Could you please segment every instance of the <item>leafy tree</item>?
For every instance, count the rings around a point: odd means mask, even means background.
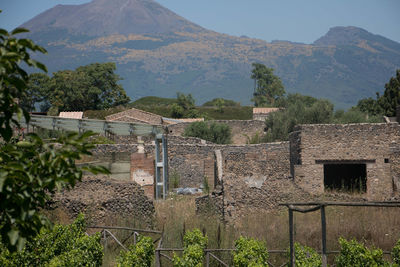
[[[170,108],[171,110],[171,117],[176,118],[182,118],[184,115],[185,110],[179,105],[175,103],[173,103]]]
[[[115,106],[126,104],[130,101],[123,88],[118,83],[122,78],[118,75],[114,73],[116,69],[115,63],[110,62],[106,63],[96,63],[84,66],[78,67],[75,71],[79,73],[83,73],[88,76],[89,84],[91,85],[88,98],[93,97],[93,99],[91,99],[92,107],[91,109],[96,110],[106,109]]]
[[[279,77],[273,74],[273,69],[269,68],[262,64],[258,63],[253,63],[252,66],[253,66],[251,78],[255,80],[255,88],[252,101],[254,102],[256,107],[264,106],[269,105],[275,105],[275,102],[279,100],[285,93],[283,85]]]
[[[356,108],[362,112],[372,116],[382,115],[385,112],[379,104],[378,101],[370,97],[368,98],[362,99],[358,101]],[[376,95],[379,96],[379,95],[380,94]]]
[[[296,94],[297,95],[289,95],[285,101],[286,107],[282,110],[271,114],[266,120],[267,133],[263,141],[266,142],[288,140],[289,133],[293,131],[294,126],[298,124],[305,124],[328,123],[332,122],[333,106],[328,100],[320,100]],[[304,101],[305,98],[308,101]]]
[[[382,109],[383,109],[386,116],[395,116],[396,114],[396,108],[400,103],[400,70],[399,68],[396,72],[396,76],[391,78],[389,82],[385,84],[385,91],[383,95],[378,99],[378,103]]]
[[[195,137],[203,139],[214,143],[221,144],[227,144],[231,143],[231,130],[228,124],[222,124],[214,122],[208,124],[205,122],[194,122],[185,128],[183,135],[189,137]]]
[[[400,68],[396,72],[396,76],[391,78],[388,83],[385,84],[385,90],[382,96],[377,92],[377,99],[369,98],[361,99],[358,103],[356,107],[361,111],[373,116],[383,115],[387,116],[392,117],[396,115],[396,109],[400,104]]]
[[[195,107],[195,101],[192,95],[190,94],[186,95],[182,93],[178,92],[177,95],[177,104],[182,107],[185,111],[192,109]]]
[[[24,109],[28,111],[35,111],[36,109],[35,105],[38,103],[41,103],[41,108],[40,106],[41,111],[46,111],[50,108],[50,104],[47,100],[47,94],[52,90],[48,87],[50,83],[50,77],[43,73],[33,73],[29,75],[28,82],[24,97],[21,100],[21,104]]]
[[[36,45],[29,39],[17,39],[13,35],[28,31],[24,29],[16,29],[10,33],[0,28],[0,138],[1,142],[0,151],[0,233],[1,241],[10,252],[24,247],[25,242],[35,236],[43,226],[49,226],[48,220],[40,212],[40,208],[44,208],[50,193],[63,186],[70,187],[77,181],[81,179],[83,169],[75,165],[75,160],[79,160],[82,154],[91,154],[90,149],[94,146],[86,142],[91,133],[86,133],[81,136],[71,134],[56,139],[61,145],[56,148],[54,144],[45,144],[36,134],[29,134],[25,140],[19,141],[13,138],[13,127],[20,127],[19,120],[23,114],[27,122],[30,118],[29,113],[20,105],[19,100],[25,96],[28,80],[28,74],[20,67],[21,63],[25,63],[29,66],[38,67],[46,72],[46,67],[42,64],[31,59],[29,51],[47,52],[41,47]],[[107,170],[101,167],[85,167],[86,170],[96,173],[99,171],[107,173]]]
[[[178,92],[177,94],[177,98],[176,103],[173,103],[170,108],[171,108],[171,116],[174,118],[196,118],[201,116],[200,112],[196,109],[195,108],[195,100],[192,96],[191,94],[186,95],[182,93]]]
[[[125,104],[129,102],[129,98],[123,89],[118,83],[121,78],[113,72],[116,68],[114,63],[96,63],[85,66],[82,66],[73,71],[67,70],[55,72],[51,78],[43,74],[31,74],[32,81],[28,86],[28,91],[27,101],[33,109],[35,102],[44,102],[46,104],[42,109],[49,109],[51,105],[51,113],[58,114],[59,111],[76,110],[101,110],[116,106]]]

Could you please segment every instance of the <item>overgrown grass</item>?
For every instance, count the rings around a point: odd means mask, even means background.
[[[268,249],[286,250],[289,245],[288,220],[288,213],[286,209],[282,209],[275,211],[258,211],[251,212],[250,208],[247,216],[235,219],[231,223],[226,225],[220,222],[217,216],[208,215],[200,215],[195,213],[195,197],[189,196],[178,196],[171,199],[156,203],[156,224],[164,230],[164,247],[182,247],[183,231],[199,228],[209,236],[209,248],[232,248],[235,240],[241,236],[252,237],[266,242]],[[326,207],[327,221],[327,234],[328,250],[339,250],[339,237],[343,237],[349,240],[354,239],[364,242],[367,246],[380,248],[385,251],[391,251],[393,247],[400,238],[400,208],[351,207]],[[305,214],[295,213],[294,217],[295,223],[295,241],[321,251],[321,220],[319,211]],[[270,254],[270,261],[274,263],[282,263],[287,260],[285,255]],[[227,252],[225,256],[227,261],[231,260],[231,256]],[[333,261],[334,255],[331,255],[329,260]]]
[[[209,214],[196,214],[195,196],[171,196],[167,201],[154,201],[156,212],[153,228],[163,230],[163,248],[182,248],[184,232],[198,228],[209,237],[208,248],[233,248],[235,240],[241,236],[250,237],[266,242],[268,250],[285,250],[289,247],[288,214],[286,208],[273,211],[257,210],[250,209],[245,216],[233,219],[230,223],[225,224],[220,221],[217,215]],[[389,252],[400,238],[400,208],[350,207],[326,207],[327,225],[327,243],[329,251],[336,251],[340,249],[338,241],[341,236],[348,240],[355,239],[363,242],[369,247],[376,247]],[[295,229],[295,241],[313,248],[317,251],[321,250],[321,223],[320,212],[305,213],[294,213]],[[114,266],[116,258],[119,254],[120,248],[115,243],[108,241],[102,266]],[[116,217],[106,223],[110,225],[126,226],[134,228],[148,228],[141,221]],[[282,264],[288,259],[286,254],[270,254],[270,261],[274,264]],[[130,232],[119,230],[113,231],[119,240],[123,240],[129,236]],[[221,252],[216,254],[232,265],[232,256],[230,252]],[[53,221],[58,217],[65,218],[65,214],[61,213],[52,217]],[[162,266],[170,266],[167,260],[163,259]],[[333,262],[335,255],[329,255],[329,261]],[[132,236],[127,243],[133,242]],[[166,252],[170,257],[174,254]],[[157,236],[152,236],[155,241]]]

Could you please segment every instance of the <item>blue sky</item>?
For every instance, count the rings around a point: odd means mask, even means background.
[[[363,28],[375,34],[379,34],[400,43],[400,17],[397,13],[400,9],[400,0],[265,0],[156,0],[161,4],[182,16],[208,29],[237,36],[244,35],[269,41],[276,40],[287,40],[296,42],[311,43],[326,33],[332,26],[355,26]],[[89,2],[89,0],[0,0],[0,8],[3,12],[0,16],[0,28],[12,29],[42,12],[58,4],[79,4]]]

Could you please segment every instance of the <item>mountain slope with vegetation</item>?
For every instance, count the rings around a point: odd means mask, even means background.
[[[117,72],[123,79],[122,84],[131,99],[137,99],[144,96],[155,95],[162,97],[173,97],[177,92],[190,93],[201,103],[213,98],[224,98],[231,99],[249,105],[253,91],[253,82],[250,78],[251,63],[258,62],[275,69],[275,73],[281,78],[287,92],[296,93],[331,99],[339,108],[347,108],[355,104],[359,98],[373,96],[378,91],[383,91],[383,85],[400,65],[400,44],[383,37],[355,27],[336,27],[312,44],[304,44],[276,41],[269,43],[262,40],[231,36],[207,30],[181,17],[151,0],[119,0],[113,1],[95,0],[89,3],[75,6],[67,5],[59,5],[39,15],[22,25],[31,30],[30,37],[47,48],[49,55],[39,55],[38,59],[46,63],[50,71],[69,69],[95,62],[116,62]]]

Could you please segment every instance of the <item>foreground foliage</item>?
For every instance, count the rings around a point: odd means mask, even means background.
[[[260,241],[250,238],[241,237],[235,241],[235,246],[236,250],[233,254],[233,258],[234,266],[239,267],[245,267],[249,266],[254,267],[258,267],[269,266],[267,261],[269,256],[267,249],[264,243]]]
[[[11,252],[22,249],[26,241],[35,237],[43,226],[49,226],[47,219],[38,211],[45,206],[49,194],[62,187],[69,187],[74,186],[75,182],[81,180],[83,168],[75,166],[75,160],[79,160],[82,154],[90,155],[90,150],[93,146],[89,144],[87,139],[92,133],[87,133],[80,136],[73,134],[62,136],[55,141],[61,145],[45,144],[36,134],[30,134],[25,140],[19,141],[13,138],[13,130],[20,129],[19,121],[23,115],[28,123],[30,119],[29,113],[21,105],[19,100],[26,98],[27,86],[30,77],[21,67],[21,63],[47,71],[44,65],[31,59],[29,52],[46,52],[45,48],[35,45],[30,39],[17,39],[14,35],[28,31],[19,28],[10,33],[0,28],[0,143],[0,235],[3,245]],[[104,168],[90,167],[85,169],[94,172],[108,172]]]
[[[383,258],[383,253],[381,249],[370,249],[366,248],[364,244],[360,243],[355,240],[348,241],[343,238],[340,238],[339,241],[341,248],[339,256],[336,257],[336,266],[340,267],[351,266],[361,267],[362,266],[390,266],[389,263],[385,262]]]
[[[394,247],[392,251],[392,255],[393,263],[397,265],[395,266],[400,266],[400,239],[399,239]]]
[[[296,266],[303,267],[315,267],[322,266],[322,260],[321,255],[318,254],[313,248],[301,245],[300,243],[296,242],[295,245],[295,262]]]
[[[150,267],[154,256],[154,247],[152,239],[149,237],[144,236],[140,236],[139,240],[137,243],[130,246],[128,251],[121,251],[119,258],[117,259],[118,267],[139,267],[146,266]]]
[[[208,241],[207,236],[204,236],[199,229],[194,229],[193,231],[185,233],[183,241],[184,243],[184,249],[182,257],[179,257],[175,254],[173,260],[174,267],[199,267],[203,266],[204,249],[206,248]]]
[[[10,253],[8,249],[3,246],[0,249],[0,266],[101,266],[103,255],[103,248],[100,242],[101,237],[99,232],[91,236],[85,235],[85,221],[83,215],[79,215],[77,219],[70,225],[55,225],[52,230],[43,228],[37,236],[31,241],[27,243],[22,251]]]

